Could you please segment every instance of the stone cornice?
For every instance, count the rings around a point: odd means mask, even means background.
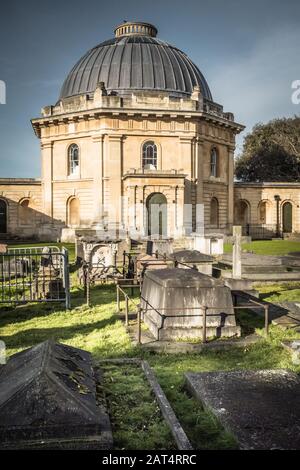
[[[183,118],[187,120],[199,119],[207,121],[230,128],[235,129],[237,133],[242,131],[245,127],[242,125],[230,120],[221,117],[217,115],[208,113],[203,111],[189,111],[188,113],[184,110],[176,110],[176,112],[169,110],[150,110],[126,108],[98,108],[98,109],[68,113],[58,114],[53,116],[37,118],[32,119],[31,122],[37,136],[39,137],[39,128],[51,125],[57,125],[58,123],[75,122],[82,120],[87,120],[98,119],[102,117],[114,116],[117,117],[139,117],[143,119],[149,118],[164,119],[181,119]]]
[[[179,173],[175,173],[170,171],[166,171],[164,172],[158,171],[157,173],[155,172],[151,172],[147,173],[143,172],[127,172],[127,173],[123,175],[122,179],[125,180],[129,178],[140,178],[159,179],[164,178],[181,179],[185,179],[187,176],[187,174]]]
[[[0,178],[0,186],[3,185],[36,185],[38,186],[42,184],[41,181],[41,179],[25,178]]]

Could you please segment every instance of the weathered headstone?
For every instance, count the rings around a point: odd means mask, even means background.
[[[186,382],[189,389],[196,398],[219,419],[225,428],[235,436],[241,449],[300,449],[300,402],[299,398],[300,390],[300,379],[298,375],[292,372],[284,370],[267,370],[249,371],[245,371],[186,373]]]
[[[112,438],[108,416],[104,408],[97,403],[96,394],[96,382],[90,354],[85,351],[50,341],[47,341],[11,357],[5,366],[0,367],[0,449],[44,449],[108,449],[112,447]]]
[[[190,268],[194,268],[200,272],[207,275],[212,276],[212,266],[214,259],[212,256],[202,253],[197,250],[179,250],[174,252],[170,256],[177,264],[178,262],[178,267],[183,268],[189,269]]]
[[[240,226],[234,226],[233,229],[233,253],[232,274],[234,279],[241,279],[242,275],[242,248],[241,244],[242,236],[242,227]]]
[[[144,275],[145,271],[149,269],[150,270],[156,270],[171,267],[173,261],[169,261],[165,260],[161,257],[157,258],[154,256],[148,255],[143,253],[143,254],[137,256],[137,271],[138,275]]]

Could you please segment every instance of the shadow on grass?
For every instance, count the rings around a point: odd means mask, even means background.
[[[65,306],[64,302],[42,302],[38,303],[30,303],[16,306],[0,306],[0,328],[12,323],[16,324],[36,318],[43,318],[57,312],[62,312],[65,310]],[[115,285],[105,285],[105,289],[103,286],[96,286],[91,289],[91,306],[104,305],[112,303],[115,299]],[[71,290],[71,303],[72,309],[86,305],[86,300],[83,287],[77,286]],[[66,315],[72,314],[72,311],[66,311]]]
[[[100,330],[108,326],[112,326],[119,320],[114,317],[109,317],[111,318],[101,320],[97,322],[88,324],[83,324],[81,323],[74,325],[63,327],[41,328],[33,328],[20,331],[14,334],[5,336],[1,335],[1,338],[5,343],[8,348],[27,348],[44,341],[51,339],[62,342],[73,338],[79,335],[84,336],[96,330]]]
[[[264,318],[252,311],[240,309],[236,311],[236,317],[237,323],[241,328],[242,337],[243,336],[247,336],[251,334],[255,333],[256,328],[263,328],[264,324]]]

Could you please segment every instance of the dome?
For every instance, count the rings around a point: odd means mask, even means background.
[[[150,91],[167,92],[171,95],[184,97],[191,94],[195,85],[199,86],[204,98],[212,101],[212,96],[206,80],[198,68],[185,53],[173,46],[156,38],[157,30],[154,26],[147,23],[135,22],[126,22],[115,29],[115,38],[102,43],[87,52],[77,63],[66,78],[61,91],[60,99],[83,94],[92,94],[99,83],[103,81],[108,93],[115,92],[120,95],[128,94],[137,91]]]

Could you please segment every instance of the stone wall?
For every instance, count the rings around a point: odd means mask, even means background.
[[[277,223],[277,204],[273,196],[280,196],[279,209],[279,216],[280,230],[284,230],[284,207],[286,203],[290,203],[292,207],[292,233],[300,232],[300,183],[270,183],[235,183],[235,223],[239,224],[244,221],[250,224],[257,225],[275,226]],[[263,203],[265,203],[265,208],[261,208]]]

